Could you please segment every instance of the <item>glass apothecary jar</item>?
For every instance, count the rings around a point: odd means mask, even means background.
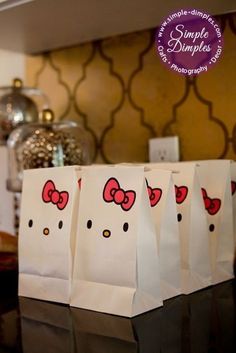
[[[24,87],[21,79],[15,77],[11,86],[0,87],[0,145],[5,145],[8,137],[13,130],[14,129],[19,126],[26,123],[37,122],[38,120],[38,111],[44,108],[48,108],[48,98],[40,89],[28,87]]]
[[[7,187],[9,191],[20,192],[22,188],[22,184],[23,170],[29,169],[55,167],[73,165],[83,165],[91,163],[90,156],[90,146],[83,128],[77,122],[71,121],[66,121],[55,122],[53,112],[49,109],[44,109],[40,115],[40,123],[33,123],[22,125],[14,130],[9,137],[7,143],[9,154],[9,177],[7,181]]]

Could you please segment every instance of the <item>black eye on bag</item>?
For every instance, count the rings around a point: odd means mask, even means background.
[[[92,228],[92,222],[93,221],[89,220],[87,222],[87,228],[90,229]]]
[[[179,223],[182,219],[182,216],[179,212],[179,214],[177,214],[177,219]]]
[[[63,221],[60,220],[58,224],[58,228],[61,229],[62,229],[63,225]]]
[[[213,232],[215,228],[214,224],[210,224],[209,229],[210,232]]]
[[[31,228],[33,225],[33,220],[31,218],[28,223],[28,226]]]
[[[123,231],[126,232],[128,231],[129,225],[126,221],[123,225]]]

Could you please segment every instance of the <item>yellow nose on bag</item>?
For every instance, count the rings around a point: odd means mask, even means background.
[[[45,228],[43,229],[43,233],[45,236],[49,235],[49,231],[50,233],[49,228]]]
[[[106,238],[110,237],[111,233],[111,231],[107,229],[103,230],[103,231],[102,235]]]

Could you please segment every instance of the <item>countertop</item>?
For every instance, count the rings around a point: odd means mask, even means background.
[[[230,353],[236,352],[236,308],[235,304],[236,296],[236,285],[235,280],[225,282],[194,293],[189,295],[182,295],[166,301],[163,307],[130,319],[73,308],[69,306],[25,298],[17,297],[17,272],[9,271],[0,274],[0,352],[39,353],[124,353],[198,353],[215,352]]]

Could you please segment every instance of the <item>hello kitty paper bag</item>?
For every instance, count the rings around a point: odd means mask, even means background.
[[[79,189],[78,180],[78,172],[77,167],[60,167],[58,168],[51,168],[28,170],[24,172],[19,239],[19,295],[22,296],[64,303],[69,303],[70,295],[76,226],[76,212],[78,208]]]
[[[173,178],[175,187],[177,210],[177,218],[179,226],[180,238],[181,264],[181,290],[185,295],[208,286],[211,284],[211,271],[209,253],[210,255],[207,221],[200,185],[196,173],[196,163],[159,163],[157,164],[151,164],[153,168],[164,168],[173,171]]]
[[[206,214],[207,216],[211,255],[212,276],[213,284],[215,284],[227,280],[233,277],[233,263],[234,247],[233,224],[232,194],[231,179],[231,162],[228,160],[212,160],[208,161],[201,161],[197,162],[197,170],[202,190],[202,196],[204,201]]]
[[[71,305],[81,308],[123,316],[131,317],[157,307],[161,305],[158,255],[154,224],[152,220],[143,167],[123,167],[90,167],[83,169],[80,196],[80,204],[78,216],[78,228],[72,288]]]
[[[7,151],[7,147],[3,146],[0,146],[0,163],[1,167],[0,178],[0,195],[1,199],[0,206],[0,232],[4,232],[13,235],[15,234],[14,225],[14,194],[11,192],[7,190],[6,183],[8,175],[8,164]]]
[[[158,245],[160,268],[161,289],[162,299],[164,300],[175,296],[181,294],[181,271],[180,248],[180,241],[177,217],[177,211],[175,197],[175,191],[172,176],[172,172],[167,170],[161,170],[149,167],[148,166],[145,175],[150,202],[152,214],[155,225]]]

